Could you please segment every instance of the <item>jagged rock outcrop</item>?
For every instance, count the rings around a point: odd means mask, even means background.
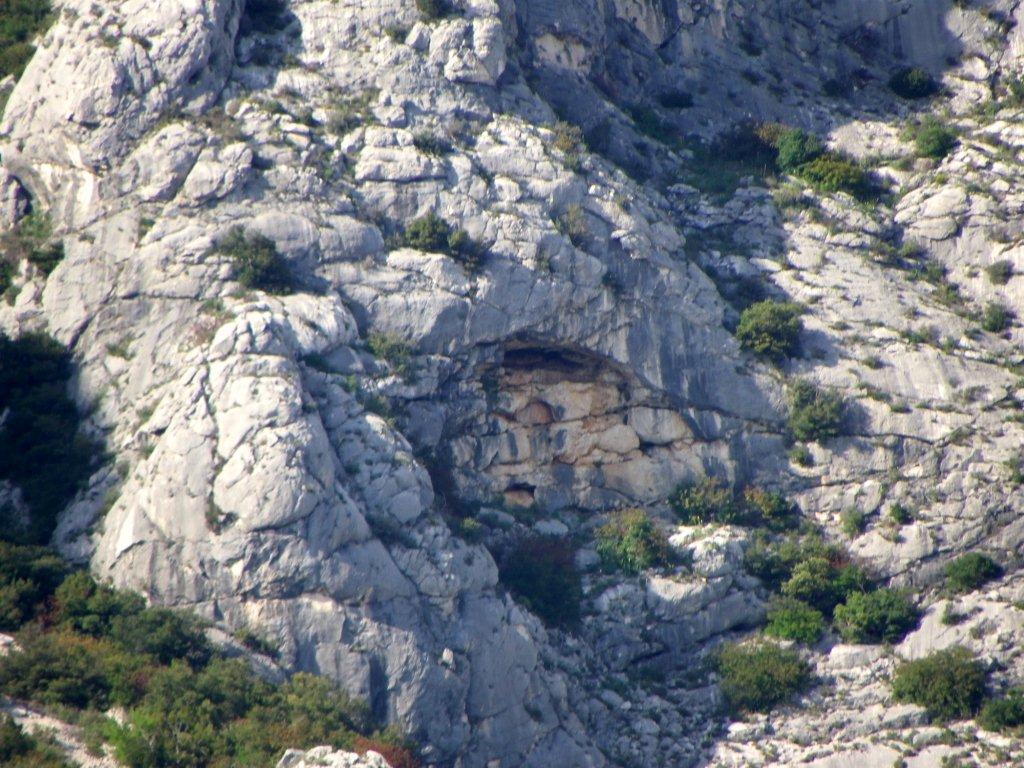
[[[423,743],[430,765],[691,765],[713,753],[718,696],[705,680],[687,676],[707,640],[756,623],[764,613],[757,582],[742,572],[742,531],[679,531],[672,542],[693,564],[662,576],[610,582],[590,571],[584,625],[576,634],[549,631],[500,587],[495,559],[483,545],[453,534],[453,510],[475,509],[488,528],[570,533],[586,541],[607,510],[638,504],[658,510],[676,483],[706,474],[785,487],[810,517],[834,533],[844,508],[875,514],[896,499],[915,505],[917,520],[895,532],[876,521],[851,550],[898,583],[928,585],[952,554],[983,544],[1011,563],[1020,549],[1020,500],[1003,485],[1004,467],[1021,443],[1015,370],[1018,328],[1007,339],[973,333],[971,314],[935,300],[932,287],[876,259],[901,239],[918,241],[973,301],[1019,304],[1019,277],[995,288],[980,273],[987,264],[1017,257],[1018,109],[985,124],[976,109],[1017,61],[1016,3],[992,2],[989,14],[935,0],[704,2],[469,0],[443,19],[422,20],[411,2],[300,1],[256,19],[234,0],[105,6],[68,1],[9,100],[3,119],[3,215],[47,209],[67,255],[48,280],[28,267],[13,303],[0,307],[0,328],[46,327],[75,350],[77,397],[114,456],[63,518],[56,541],[95,570],[164,604],[191,607],[227,627],[257,626],[280,643],[285,665],[330,675]],[[943,78],[965,135],[942,165],[878,163],[904,194],[868,212],[841,196],[818,199],[803,212],[780,211],[767,192],[747,182],[725,196],[698,191],[693,150],[660,141],[643,108],[682,134],[714,135],[747,116],[801,123],[861,157],[907,153],[896,124],[908,110],[883,85],[900,63],[922,64]],[[805,353],[786,372],[841,388],[859,407],[854,435],[812,448],[813,466],[792,466],[786,457],[784,380],[741,351],[728,328],[737,313],[723,297],[736,278],[765,279],[771,291],[807,303]],[[217,248],[235,225],[273,241],[296,289],[278,296],[239,285],[233,263]],[[432,211],[487,250],[479,267],[453,256],[397,246],[403,224]],[[751,765],[768,753],[763,732],[723,737],[718,760],[734,746]],[[558,115],[573,119],[604,157],[551,129]],[[593,570],[597,556],[586,542],[579,563]],[[823,673],[844,676],[830,653]],[[669,680],[657,693],[643,673]]]

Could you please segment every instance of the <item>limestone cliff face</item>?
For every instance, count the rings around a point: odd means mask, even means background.
[[[331,675],[426,745],[429,762],[440,765],[688,765],[707,759],[717,731],[714,694],[680,676],[710,637],[755,624],[764,612],[756,581],[742,573],[742,531],[680,532],[672,542],[694,562],[686,578],[591,580],[584,625],[576,637],[550,632],[500,588],[495,560],[484,546],[452,534],[454,509],[472,509],[496,537],[509,528],[587,536],[606,510],[638,504],[658,509],[677,482],[709,474],[785,487],[818,522],[835,531],[843,508],[879,509],[896,499],[916,504],[920,517],[892,542],[879,524],[852,545],[883,576],[926,585],[950,554],[981,543],[1014,556],[1020,541],[1019,500],[998,482],[1023,433],[999,409],[1016,398],[1015,330],[1005,339],[965,333],[972,323],[869,255],[902,230],[945,264],[972,300],[1020,303],[1019,279],[994,289],[978,272],[997,259],[1017,260],[1018,166],[986,148],[985,135],[1017,151],[1016,111],[983,126],[973,112],[1017,62],[1016,2],[992,2],[989,15],[936,0],[709,2],[466,0],[449,16],[426,24],[406,0],[292,2],[280,13],[245,11],[238,0],[171,0],[159,3],[65,3],[3,113],[4,200],[25,196],[52,216],[67,256],[48,280],[25,267],[14,304],[0,306],[0,328],[46,327],[75,350],[78,397],[116,458],[65,515],[57,541],[100,573],[166,604],[192,607],[227,627],[258,626],[281,643],[286,666]],[[968,136],[942,167],[885,170],[908,194],[868,213],[834,197],[820,200],[821,217],[781,215],[766,190],[746,184],[725,199],[678,182],[692,157],[638,130],[637,108],[655,109],[680,132],[710,136],[749,116],[806,125],[858,155],[899,156],[899,104],[883,87],[891,69],[908,61],[943,75]],[[809,307],[804,356],[788,372],[840,387],[860,404],[856,435],[814,449],[814,467],[791,467],[786,458],[782,377],[739,351],[723,279],[760,276]],[[242,288],[217,245],[235,225],[272,239],[297,288],[283,297]],[[478,271],[444,255],[392,246],[399,226],[431,210],[487,248]],[[641,679],[613,689],[606,681],[654,658],[672,684],[658,695]],[[558,114],[576,121],[605,157],[555,143]],[[723,740],[719,760],[752,760],[756,748]],[[902,331],[928,326],[953,343],[921,344]],[[853,90],[841,104],[822,92],[839,79]],[[972,179],[970,188],[933,183],[937,172]],[[663,109],[666,96],[693,100],[688,109]],[[411,350],[388,358],[380,338]]]

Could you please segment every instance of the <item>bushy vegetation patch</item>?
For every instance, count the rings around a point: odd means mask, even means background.
[[[921,99],[935,95],[939,89],[938,84],[929,72],[919,67],[906,67],[895,72],[889,79],[889,87],[897,95],[906,99]]]
[[[1003,259],[995,262],[984,269],[990,282],[995,285],[1004,285],[1009,282],[1014,273],[1013,263],[1008,260]]]
[[[767,635],[783,639],[795,641],[810,645],[818,641],[824,633],[826,622],[822,612],[803,602],[792,598],[781,597],[774,600],[770,606],[767,615],[767,623],[764,630]]]
[[[981,553],[973,552],[961,556],[947,564],[945,568],[946,582],[947,586],[955,592],[967,592],[975,590],[992,580],[1002,575],[1002,568],[988,556]]]
[[[905,594],[888,588],[883,588],[868,592],[854,592],[847,597],[845,603],[836,606],[834,610],[834,625],[845,641],[853,643],[896,643],[918,624],[918,613]]]
[[[790,412],[787,424],[791,435],[796,439],[802,441],[821,441],[842,435],[844,431],[844,421],[845,403],[841,395],[834,390],[817,388],[812,383],[799,379],[790,386],[789,398]]]
[[[845,192],[859,199],[866,200],[876,195],[876,191],[869,175],[863,168],[851,159],[841,154],[829,151],[802,165],[794,172],[821,192],[828,193]]]
[[[831,616],[836,606],[856,593],[865,591],[869,584],[867,577],[860,568],[854,565],[836,561],[824,555],[811,555],[795,563],[790,571],[789,577],[781,586],[782,595],[800,600],[817,609],[826,615]]]
[[[64,758],[58,749],[43,742],[37,737],[26,734],[10,715],[3,712],[0,716],[0,764],[6,768],[72,768],[72,764]]]
[[[240,20],[239,27],[240,34],[244,36],[254,32],[264,34],[272,34],[284,28],[289,23],[288,8],[286,0],[246,0],[244,4],[244,10]]]
[[[0,479],[9,480],[20,488],[31,513],[31,521],[19,520],[10,509],[0,509],[0,524],[6,537],[25,543],[46,543],[52,533],[58,514],[70,501],[88,478],[97,449],[79,433],[79,416],[74,402],[67,396],[66,389],[71,372],[69,354],[59,342],[42,333],[28,333],[14,340],[0,333],[0,413],[6,411],[7,415],[0,426]]]
[[[713,523],[755,526],[764,525],[777,530],[787,529],[797,521],[795,506],[780,493],[755,487],[747,487],[739,497],[721,479],[708,477],[695,482],[685,482],[679,485],[669,497],[669,503],[681,522],[687,525],[702,525]]]
[[[45,0],[0,0],[0,78],[12,75],[18,80],[35,51],[33,40],[48,28],[54,18],[51,4]]]
[[[447,16],[451,13],[451,7],[446,0],[415,0],[415,4],[424,21],[428,22],[440,20]]]
[[[732,712],[767,712],[788,701],[808,687],[811,681],[811,670],[809,664],[801,658],[798,652],[783,648],[773,642],[759,641],[745,644],[734,643],[722,646],[713,661],[720,678],[720,686]]]
[[[794,172],[800,167],[822,155],[825,151],[824,145],[819,138],[799,129],[789,129],[782,134],[778,141],[777,148],[777,164],[780,170],[787,172]]]
[[[1004,305],[997,302],[990,302],[985,305],[981,319],[981,325],[984,330],[993,333],[1000,333],[1006,330],[1011,324],[1013,317],[1013,312]]]
[[[14,630],[34,617],[34,612],[65,578],[68,572],[65,562],[46,548],[35,546],[19,546],[0,540],[0,631],[7,632]]]
[[[232,228],[213,251],[227,257],[234,263],[237,281],[247,288],[275,294],[286,294],[292,292],[291,279],[285,261],[278,251],[274,241],[263,235],[256,233],[248,233],[241,225]]]
[[[581,579],[575,565],[575,549],[568,540],[552,537],[530,536],[515,543],[499,562],[499,571],[502,581],[527,608],[537,614],[549,626],[573,627],[579,622],[582,593]]]
[[[469,237],[464,230],[454,228],[434,213],[431,212],[424,216],[409,222],[404,231],[402,239],[402,245],[422,251],[445,254],[457,261],[471,271],[476,271],[482,264],[485,253],[483,248]]]
[[[996,732],[1007,732],[1020,735],[1024,726],[1024,689],[1020,688],[1010,689],[1005,695],[988,701],[982,708],[977,718],[977,724],[986,730]]]
[[[908,136],[913,141],[917,156],[938,159],[942,159],[954,148],[957,142],[957,135],[955,131],[937,120],[934,116],[928,116],[917,125],[908,130]]]
[[[736,331],[736,338],[745,349],[754,353],[776,361],[797,355],[800,348],[800,334],[803,328],[801,317],[804,309],[795,303],[764,300],[752,304],[742,311]]]
[[[605,570],[635,574],[647,569],[665,566],[670,562],[670,551],[666,536],[646,513],[638,508],[617,512],[611,519],[596,531],[597,551]]]
[[[299,673],[281,685],[261,680],[244,661],[227,659],[209,644],[202,625],[190,615],[145,606],[141,597],[98,584],[85,572],[74,572],[55,585],[63,568],[53,563],[53,556],[37,548],[20,548],[4,544],[0,566],[4,580],[31,581],[21,592],[33,595],[33,605],[18,608],[27,619],[16,634],[18,649],[0,659],[0,692],[17,699],[99,713],[115,705],[125,709],[124,724],[103,720],[102,736],[120,761],[133,768],[181,767],[186,768],[262,767],[274,765],[286,748],[308,748],[325,743],[341,749],[387,748],[397,764],[411,768],[417,764],[406,742],[392,731],[376,731],[366,708],[323,678]]]
[[[898,700],[912,702],[927,709],[930,716],[939,720],[967,719],[978,711],[984,699],[987,676],[981,664],[973,658],[967,649],[957,646],[952,648],[937,651],[924,658],[900,664],[895,673],[892,683],[893,696]]]
[[[13,229],[0,237],[0,263],[4,264],[4,272],[6,278],[0,277],[0,281],[7,285],[0,285],[5,290],[9,285],[17,264],[25,259],[48,277],[64,257],[64,250],[62,241],[54,236],[50,219],[45,213],[33,212],[22,218]]]

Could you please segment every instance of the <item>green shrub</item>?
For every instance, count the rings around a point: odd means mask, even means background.
[[[1004,259],[995,262],[987,267],[985,271],[990,282],[995,285],[1005,285],[1014,274],[1014,268],[1012,262]]]
[[[982,314],[981,323],[983,329],[989,332],[995,333],[999,333],[1007,329],[1011,323],[1014,314],[1005,306],[997,302],[989,302],[986,305]]]
[[[582,206],[576,202],[567,206],[565,210],[555,220],[556,229],[565,236],[577,247],[582,247],[589,235],[589,230]]]
[[[801,319],[802,308],[794,303],[766,300],[751,304],[741,314],[735,335],[744,348],[754,353],[777,361],[796,355],[799,350],[799,337],[803,327]]]
[[[425,21],[429,22],[439,20],[448,15],[452,11],[446,0],[415,0],[416,7]]]
[[[972,552],[961,556],[946,565],[945,572],[948,587],[956,592],[969,592],[977,589],[989,581],[1002,575],[1002,568],[988,556],[977,552]]]
[[[58,748],[40,743],[38,738],[26,734],[8,713],[0,713],[0,764],[6,768],[72,768],[72,764],[63,757]]]
[[[859,199],[869,199],[874,193],[873,184],[868,174],[851,159],[833,152],[826,152],[796,169],[797,174],[818,190],[825,193],[845,192]]]
[[[714,522],[727,524],[737,522],[740,516],[740,510],[734,500],[732,491],[719,480],[715,478],[705,478],[696,483],[684,483],[677,487],[669,499],[670,504],[682,523],[688,525],[702,525]]]
[[[909,132],[915,146],[916,154],[920,157],[939,159],[944,158],[953,149],[957,142],[957,133],[941,123],[932,116],[928,116],[918,125]]]
[[[29,543],[44,543],[50,539],[58,515],[88,479],[93,461],[99,452],[97,447],[78,434],[79,416],[74,402],[67,396],[66,387],[71,374],[70,358],[64,346],[43,333],[29,333],[13,340],[0,333],[0,412],[8,411],[0,429],[0,479],[7,479],[20,488],[32,515],[27,526],[5,509],[0,509],[0,521],[6,538]]]
[[[778,147],[777,164],[780,170],[787,172],[795,171],[799,167],[815,159],[824,152],[825,148],[820,139],[799,129],[791,129],[784,132],[778,141]]]
[[[822,441],[843,434],[845,404],[840,394],[834,390],[820,390],[808,381],[799,380],[791,385],[789,394],[790,410],[788,428],[794,438],[801,441]]]
[[[919,67],[906,67],[895,72],[889,79],[889,88],[899,96],[906,99],[917,99],[929,97],[938,92],[938,84],[927,71]]]
[[[862,572],[854,566],[836,567],[827,558],[820,556],[812,556],[797,562],[793,567],[789,578],[782,585],[781,590],[784,595],[800,600],[816,608],[826,615],[831,615],[834,608],[851,594],[866,588],[867,581]]]
[[[749,517],[756,518],[756,521],[776,530],[783,530],[793,526],[797,521],[796,510],[793,504],[781,493],[754,487],[744,488],[743,501]]]
[[[367,348],[375,357],[385,360],[389,365],[394,373],[403,379],[408,381],[412,373],[412,349],[405,341],[396,337],[378,333],[372,333],[367,336],[366,342]]]
[[[53,235],[52,223],[47,215],[41,212],[32,212],[21,219],[13,229],[0,237],[0,248],[2,259],[12,266],[21,260],[27,260],[47,276],[52,272],[64,256],[63,243]]]
[[[837,606],[834,611],[834,624],[846,642],[859,643],[896,643],[917,625],[918,613],[904,594],[888,588],[884,588],[871,592],[863,593],[855,592],[847,597],[845,603]]]
[[[661,106],[667,109],[686,109],[693,106],[694,101],[691,95],[685,91],[673,90],[659,94],[658,101]]]
[[[984,698],[987,676],[981,664],[973,658],[967,649],[958,646],[948,649],[937,651],[924,658],[901,663],[896,670],[892,683],[893,696],[898,700],[912,702],[927,709],[930,716],[940,720],[960,719],[969,717],[977,712]]]
[[[280,30],[287,22],[287,0],[247,0],[244,4],[244,11],[240,20],[239,28],[240,34],[245,35],[255,32],[266,34],[271,34]]]
[[[235,266],[236,278],[244,287],[276,294],[286,294],[292,291],[290,278],[285,261],[277,250],[274,241],[260,234],[246,232],[243,227],[237,226],[232,228],[214,250],[214,252],[229,257]]]
[[[907,525],[913,521],[913,512],[901,503],[895,503],[889,506],[888,512],[889,520],[895,525]]]
[[[424,131],[416,133],[413,137],[413,143],[417,150],[423,153],[440,157],[450,154],[454,149],[450,141],[444,138],[428,132]]]
[[[744,561],[747,571],[763,581],[770,590],[778,590],[792,575],[794,570],[798,564],[811,559],[821,558],[830,564],[844,562],[844,553],[837,548],[825,545],[820,538],[815,535],[803,536],[793,533],[778,541],[774,540],[764,531],[756,531],[745,553]]]
[[[0,78],[12,75],[18,80],[34,51],[33,40],[44,31],[52,22],[54,17],[50,3],[42,0],[4,0],[0,9]]]
[[[42,633],[30,628],[16,635],[21,649],[0,658],[0,691],[14,698],[31,700],[50,705],[58,704],[72,707],[105,709],[113,703],[127,703],[130,698],[126,678],[144,664],[134,663],[109,642],[58,632]]]
[[[771,636],[788,640],[792,640],[810,645],[818,641],[825,631],[825,619],[820,611],[799,600],[782,597],[774,600],[768,610],[765,633]]]
[[[19,546],[0,541],[0,631],[13,631],[31,618],[39,605],[49,597],[65,577],[67,568],[63,561],[49,550],[41,547]]]
[[[785,649],[771,642],[759,641],[745,644],[732,643],[722,646],[716,655],[715,666],[720,677],[720,686],[732,712],[766,712],[787,701],[807,688],[811,681],[811,668],[796,651]]]
[[[849,508],[840,513],[840,524],[844,534],[850,538],[854,538],[864,531],[865,525],[865,518],[864,513],[855,508]]]
[[[580,606],[583,594],[580,576],[575,566],[575,549],[567,540],[550,537],[533,536],[519,540],[500,560],[499,571],[502,581],[527,608],[538,615],[547,625],[571,627],[578,623],[580,616]]]
[[[1019,734],[1024,724],[1024,689],[1016,688],[1008,691],[1004,696],[988,701],[982,708],[977,718],[978,725],[987,731],[1000,732],[1013,732]]]
[[[434,213],[430,212],[426,215],[410,222],[405,228],[402,240],[403,246],[423,251],[445,254],[458,261],[472,272],[481,266],[484,255],[483,249],[469,237],[468,233],[460,229],[455,229]]]
[[[642,510],[632,509],[616,513],[608,522],[597,530],[597,551],[606,570],[616,570],[631,574],[635,574],[647,569],[668,565],[670,558],[669,546],[665,536]]]

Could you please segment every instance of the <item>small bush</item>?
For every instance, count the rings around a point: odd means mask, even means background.
[[[923,120],[920,124],[911,130],[910,134],[915,146],[916,154],[920,157],[939,159],[944,158],[953,149],[957,142],[957,133],[941,123],[933,117],[929,116]]]
[[[988,556],[977,552],[972,552],[964,555],[946,565],[945,572],[948,587],[956,592],[969,592],[977,589],[989,581],[1002,576],[1002,568]]]
[[[884,588],[871,592],[850,594],[845,603],[837,606],[834,611],[834,624],[846,642],[859,643],[896,643],[917,625],[918,614],[905,595],[892,589]]]
[[[932,76],[925,70],[919,67],[908,67],[899,70],[892,75],[889,80],[889,87],[897,95],[906,99],[920,99],[935,95],[938,91],[938,84]]]
[[[25,733],[9,714],[0,712],[0,764],[6,768],[72,768],[72,764],[64,758],[58,748],[40,743],[39,739]]]
[[[734,500],[732,491],[719,480],[714,478],[706,478],[696,483],[686,483],[679,485],[669,499],[670,504],[682,523],[688,525],[702,525],[714,522],[729,524],[738,521],[740,512]]]
[[[859,199],[869,199],[874,193],[872,182],[867,173],[851,159],[833,152],[826,152],[797,168],[797,174],[818,190],[825,193],[845,192]]]
[[[1018,688],[1009,691],[1003,696],[987,702],[981,710],[977,718],[978,725],[985,730],[995,732],[1013,732],[1019,734],[1024,725],[1024,689]]]
[[[21,489],[32,515],[27,527],[8,510],[0,509],[0,523],[7,538],[25,543],[43,544],[49,540],[59,513],[67,505],[89,477],[93,461],[99,452],[95,446],[78,434],[79,417],[75,403],[68,397],[66,389],[71,373],[70,357],[64,347],[54,339],[42,333],[29,333],[12,340],[0,332],[0,413],[7,412],[0,426],[0,479],[9,480]]]
[[[794,303],[765,300],[749,305],[741,314],[735,336],[744,348],[756,354],[778,361],[797,354],[800,346],[799,339],[803,326],[801,319],[802,308]]]
[[[10,631],[16,629],[32,617],[38,605],[51,596],[67,574],[67,565],[49,550],[41,547],[19,546],[0,541],[0,631]]]
[[[865,525],[865,518],[864,513],[855,508],[849,508],[840,513],[840,526],[845,535],[850,538],[854,538],[864,531]]]
[[[428,132],[417,132],[413,137],[413,143],[417,150],[423,153],[440,157],[450,154],[453,150],[451,142],[444,138]]]
[[[898,503],[894,503],[889,508],[888,512],[889,520],[895,525],[902,526],[910,523],[914,520],[912,511],[902,504]]]
[[[796,521],[796,510],[794,506],[785,496],[778,492],[770,491],[755,487],[749,487],[744,490],[743,501],[749,516],[756,517],[758,522],[762,523],[775,530],[782,530],[793,526]]]
[[[1013,264],[1008,260],[1000,260],[986,267],[985,271],[990,282],[995,285],[1005,285],[1014,274]]]
[[[565,121],[557,121],[552,129],[554,134],[553,147],[565,155],[570,167],[576,168],[579,164],[581,156],[585,149],[585,143],[583,133],[579,126]]]
[[[983,329],[992,333],[1000,333],[1006,330],[1010,326],[1013,314],[1008,308],[1001,304],[996,302],[989,302],[986,305],[982,314],[981,323]]]
[[[432,212],[410,222],[405,228],[402,241],[403,246],[427,252],[443,253],[458,261],[473,272],[482,264],[484,253],[480,246],[472,240],[464,230],[452,228],[449,224]]]
[[[821,441],[843,435],[843,427],[845,404],[840,394],[834,390],[820,390],[809,382],[800,380],[791,385],[789,394],[790,408],[788,428],[794,438],[801,441]]]
[[[288,23],[286,0],[246,0],[239,27],[241,35],[247,35],[253,32],[265,34],[271,34],[278,31]]]
[[[14,229],[0,237],[0,248],[3,254],[0,258],[8,264],[8,269],[12,271],[13,265],[22,260],[27,260],[47,276],[53,271],[64,256],[63,243],[53,235],[52,225],[48,216],[40,212],[32,212],[20,220]]]
[[[597,551],[606,570],[616,570],[631,574],[635,574],[647,569],[668,565],[670,558],[669,546],[665,536],[642,510],[632,509],[620,512],[614,515],[611,520],[597,530]]]
[[[569,238],[573,245],[577,247],[582,247],[589,235],[589,231],[584,211],[581,205],[574,203],[566,207],[562,214],[558,216],[555,222],[556,228],[559,232]]]
[[[684,91],[676,90],[661,93],[658,97],[658,101],[661,106],[667,109],[686,109],[692,107],[694,102],[691,94]]]
[[[500,561],[499,572],[502,580],[520,601],[549,625],[567,627],[575,626],[579,622],[582,588],[580,576],[575,566],[575,550],[570,543],[562,539],[538,536],[523,539],[516,543]]]
[[[977,712],[984,698],[987,676],[981,664],[973,658],[967,649],[957,646],[948,649],[937,651],[922,659],[901,663],[895,673],[892,683],[893,697],[900,701],[909,701],[925,708],[932,717],[941,720],[968,718]]]
[[[791,129],[783,133],[778,142],[777,164],[780,170],[790,172],[820,156],[826,149],[818,138],[799,129]]]
[[[214,252],[229,257],[234,264],[238,281],[247,288],[278,294],[286,294],[291,292],[291,281],[284,260],[278,252],[274,241],[260,234],[248,233],[240,226],[231,228],[226,237],[215,247]]]
[[[715,659],[715,665],[720,678],[720,686],[732,712],[766,712],[787,701],[807,688],[812,680],[810,666],[795,651],[783,648],[771,642],[760,641],[746,644],[726,644],[719,649]]]
[[[425,21],[429,22],[439,20],[448,15],[451,11],[449,4],[446,0],[415,0],[416,7]]]
[[[788,640],[792,640],[810,645],[818,641],[825,631],[825,620],[822,612],[799,600],[784,597],[774,600],[768,611],[765,633],[771,636]]]
[[[17,80],[35,51],[32,41],[52,23],[54,17],[50,3],[43,0],[5,0],[0,15],[0,80],[10,74]]]
[[[815,554],[801,559],[793,565],[789,577],[781,586],[782,593],[786,596],[800,600],[817,609],[827,616],[831,616],[835,607],[854,593],[866,590],[868,583],[867,578],[859,568],[851,565],[837,566],[825,556]]]
[[[405,380],[409,380],[412,372],[412,365],[413,353],[411,348],[404,340],[381,333],[370,333],[366,340],[367,349],[376,357],[385,360],[395,374]]]

